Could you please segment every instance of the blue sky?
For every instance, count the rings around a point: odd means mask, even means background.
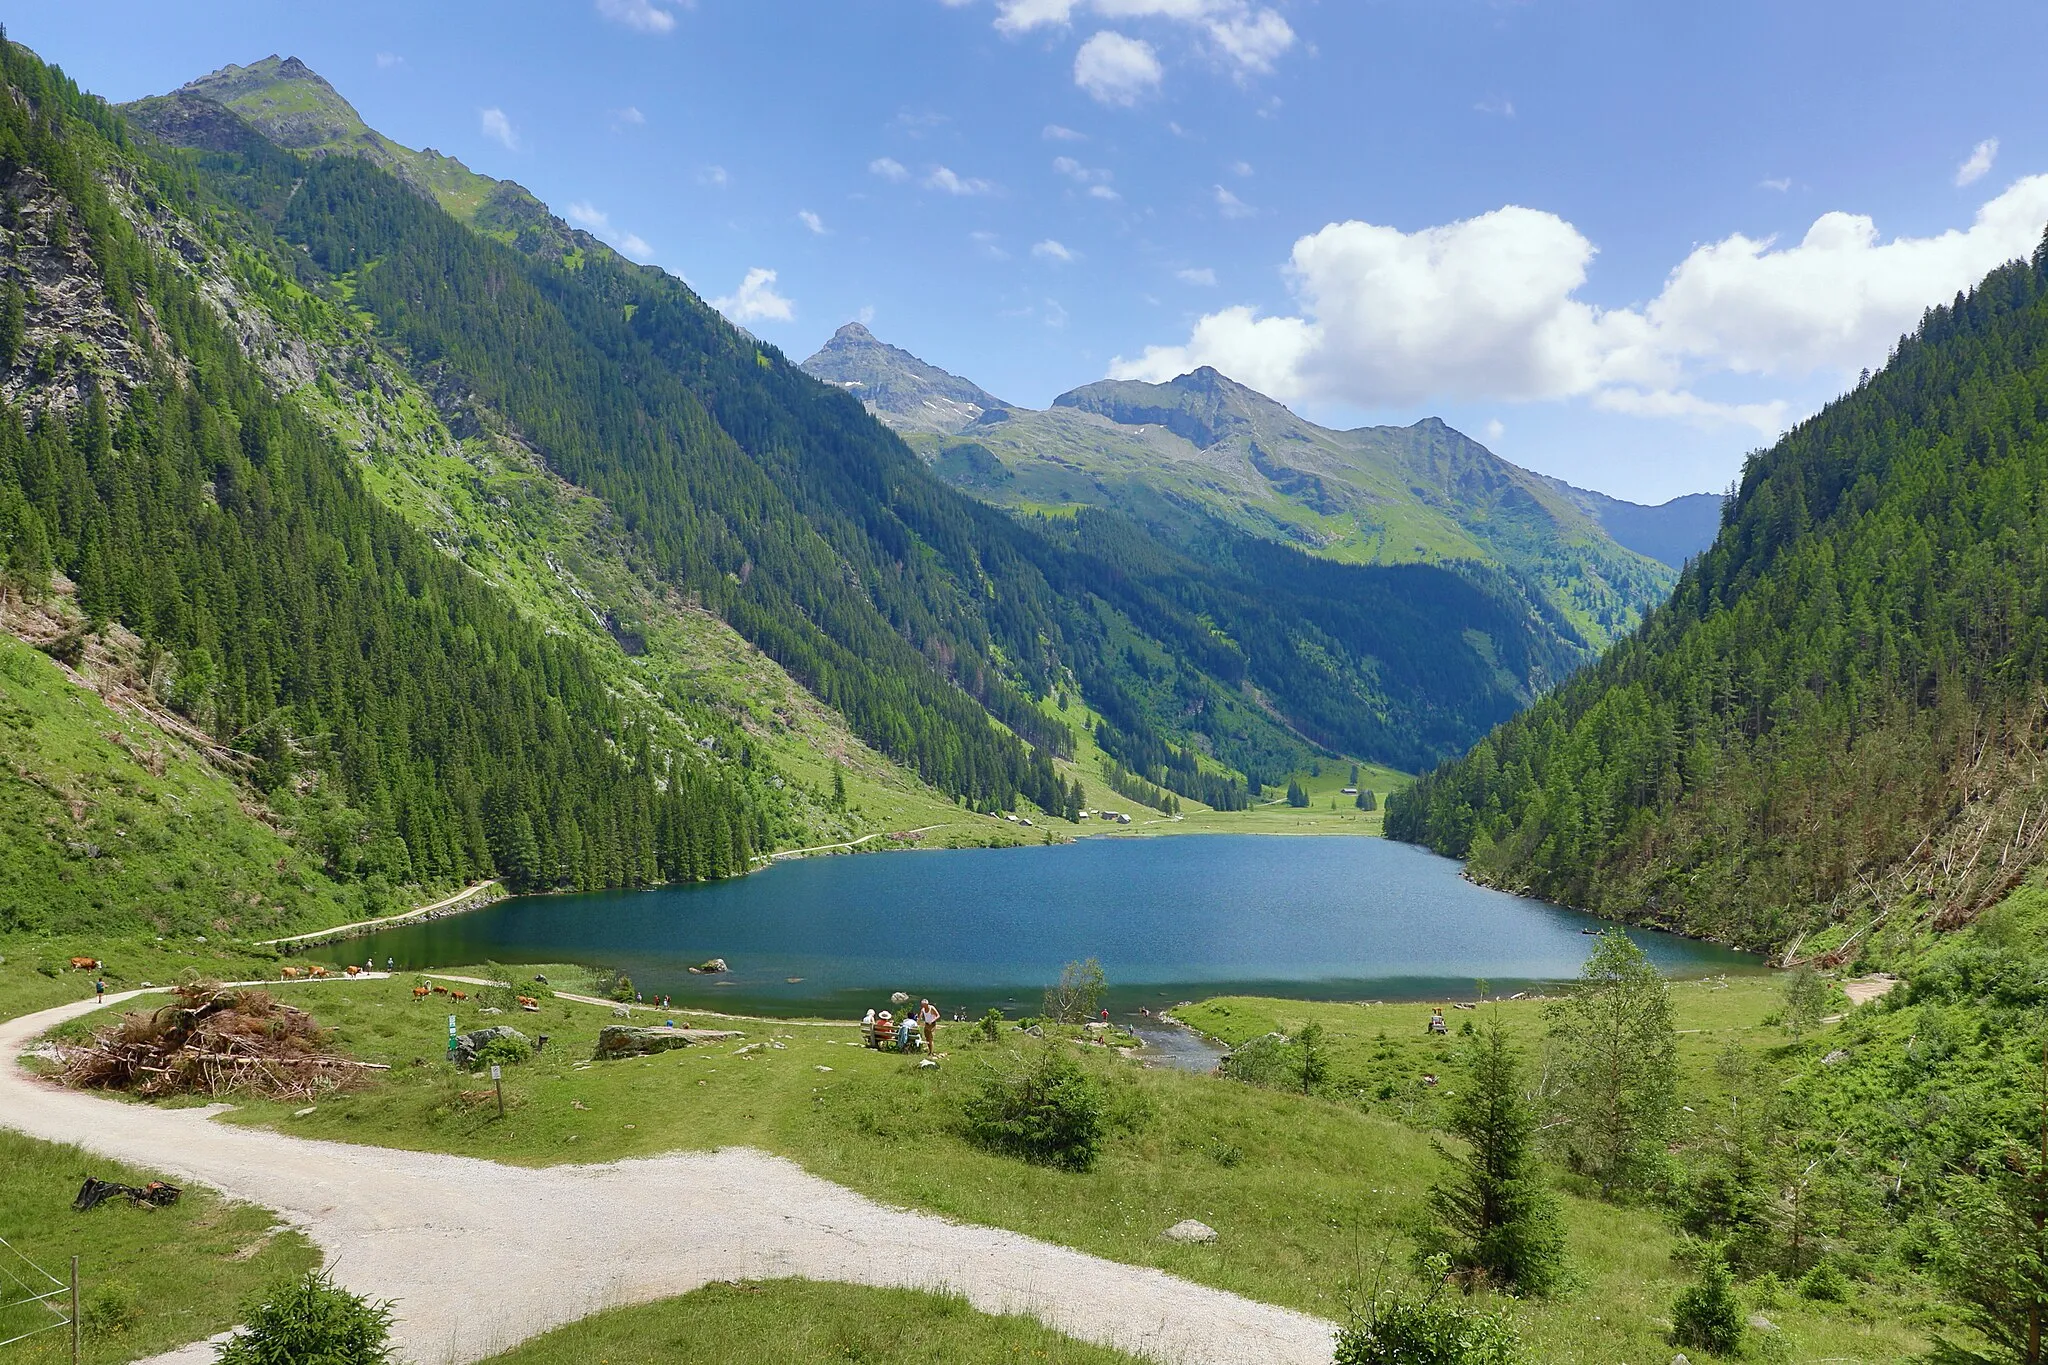
[[[849,318],[1014,402],[1034,405],[1109,373],[1155,378],[1208,362],[1335,426],[1441,416],[1522,465],[1648,502],[1727,485],[1745,454],[1876,364],[1922,309],[2038,241],[2048,216],[2048,155],[2037,56],[2048,49],[2048,7],[2035,3],[1619,3],[1553,0],[616,0],[313,4],[27,0],[12,7],[8,32],[112,100],[161,91],[226,63],[297,54],[329,79],[384,133],[526,184],[560,212],[672,271],[798,359]]]

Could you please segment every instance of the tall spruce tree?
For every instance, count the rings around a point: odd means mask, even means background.
[[[1677,1106],[1675,1026],[1666,984],[1646,955],[1618,927],[1605,932],[1566,997],[1548,1007],[1549,1101],[1557,1142],[1568,1164],[1599,1182],[1603,1196],[1611,1196],[1646,1185],[1658,1169]]]
[[[1437,1236],[1453,1266],[1492,1285],[1524,1294],[1543,1294],[1556,1285],[1563,1267],[1564,1244],[1555,1201],[1542,1186],[1533,1145],[1539,1119],[1523,1088],[1522,1060],[1496,1019],[1489,1019],[1479,1030],[1469,1075],[1454,1099],[1447,1127],[1467,1148],[1456,1156],[1438,1149],[1456,1163],[1453,1176],[1429,1190],[1429,1205],[1438,1223]]]

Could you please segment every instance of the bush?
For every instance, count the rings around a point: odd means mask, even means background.
[[[1672,1340],[1679,1346],[1707,1351],[1719,1355],[1734,1355],[1740,1352],[1745,1324],[1743,1314],[1733,1288],[1733,1276],[1718,1246],[1706,1248],[1702,1256],[1698,1281],[1681,1292],[1674,1303]]]
[[[247,1310],[247,1324],[219,1348],[218,1365],[382,1365],[389,1357],[388,1335],[392,1319],[391,1304],[371,1302],[336,1285],[326,1271],[313,1271],[287,1284]]]
[[[1519,1332],[1508,1314],[1479,1311],[1445,1299],[1447,1263],[1437,1256],[1429,1264],[1436,1281],[1425,1295],[1389,1290],[1375,1295],[1339,1332],[1333,1365],[1512,1365],[1522,1359]]]
[[[623,1003],[633,1003],[635,991],[629,976],[615,969],[604,969],[593,974],[592,993],[601,998]]]
[[[1000,1009],[990,1008],[979,1021],[979,1028],[984,1040],[992,1045],[999,1040],[1000,1029],[1005,1021],[1003,1013]]]
[[[119,1335],[132,1326],[140,1316],[141,1307],[137,1294],[130,1286],[118,1281],[108,1281],[98,1285],[85,1296],[80,1315],[81,1326],[86,1334],[96,1337]]]
[[[1844,1302],[1848,1296],[1849,1286],[1847,1278],[1832,1259],[1823,1259],[1811,1268],[1798,1282],[1799,1295],[1809,1300],[1834,1303]]]
[[[1286,1040],[1280,1034],[1272,1033],[1248,1041],[1232,1050],[1221,1065],[1222,1074],[1248,1084],[1269,1088],[1290,1088],[1298,1080],[1299,1072]]]
[[[963,1109],[967,1135],[979,1145],[1042,1165],[1077,1171],[1091,1169],[1099,1153],[1106,1116],[1101,1086],[1059,1044],[1044,1047],[1015,1069],[987,1068]]]
[[[534,1055],[531,1045],[524,1039],[502,1035],[492,1039],[476,1052],[478,1065],[524,1063]]]

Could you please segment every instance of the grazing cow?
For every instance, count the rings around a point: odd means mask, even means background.
[[[308,976],[312,978],[326,978],[330,973],[326,967],[315,964],[309,966],[307,969]]]
[[[518,1005],[523,1009],[534,1011],[538,1011],[539,1007],[537,1000],[533,997],[525,996],[516,997]]]
[[[467,993],[463,991],[457,990],[451,992],[451,999],[458,1001],[465,1001],[468,997]]]
[[[429,996],[430,992],[428,987],[424,986],[415,986],[412,991],[413,998],[416,1000],[424,1000]]]
[[[350,963],[345,970],[347,975],[353,977],[361,974],[362,969]]]
[[[101,961],[95,957],[75,956],[70,959],[70,967],[74,970],[95,971],[101,968]]]
[[[302,968],[287,965],[279,967],[281,978],[288,980],[298,979],[304,974]]]
[[[433,994],[445,995],[449,993],[448,988],[444,985],[436,984],[431,987]]]

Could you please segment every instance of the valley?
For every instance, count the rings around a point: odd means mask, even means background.
[[[81,1302],[0,1296],[0,1335],[28,1361],[199,1365],[813,1360],[1398,1365],[1510,1365],[1686,1359],[2040,1364],[2048,1315],[2048,895],[2041,753],[2048,709],[2048,243],[1983,267],[1841,394],[1751,452],[1731,490],[1634,503],[1528,467],[1493,402],[1530,431],[1583,419],[1588,449],[1534,464],[1599,473],[1626,418],[1765,429],[1796,402],[1725,403],[1662,387],[1713,364],[1717,395],[1791,372],[1696,330],[1699,270],[1798,269],[1840,237],[1728,239],[1670,272],[1654,304],[1578,297],[1599,247],[1554,213],[1517,205],[1420,233],[1353,220],[1300,239],[1267,306],[1189,304],[1235,278],[1167,248],[1142,159],[1102,124],[1036,120],[1023,138],[1057,198],[969,166],[959,116],[897,107],[833,197],[786,205],[694,144],[638,187],[698,200],[662,224],[679,241],[796,242],[842,271],[887,247],[883,199],[1009,284],[948,295],[942,245],[916,264],[923,307],[987,310],[978,334],[804,284],[792,249],[713,298],[561,177],[557,140],[577,142],[604,183],[649,113],[614,100],[545,125],[503,95],[450,94],[485,149],[432,134],[403,54],[268,58],[99,96],[28,47],[0,36],[0,1096],[0,1238],[37,1276],[80,1256]],[[1085,23],[1187,26],[1183,48],[1094,31],[1071,68],[1087,113],[1135,127],[1194,52],[1246,91],[1285,20],[1266,8],[1005,4],[984,53],[993,63]],[[1160,277],[1124,305],[1190,324],[1187,346],[1106,338],[1056,297],[1114,249]],[[1253,238],[1274,183],[1232,158],[1183,215]],[[744,17],[608,0],[568,19],[647,42]],[[187,1186],[165,1209],[64,1207],[85,1172]],[[1522,354],[1480,340],[1551,275],[1568,284]],[[312,1302],[359,1338],[323,1355],[290,1305]],[[849,318],[802,364],[772,338]],[[876,334],[957,350],[987,388]],[[1209,147],[1216,131],[1171,120],[1159,148]],[[1346,315],[1343,288],[1393,291]],[[595,59],[564,39],[563,81]]]

